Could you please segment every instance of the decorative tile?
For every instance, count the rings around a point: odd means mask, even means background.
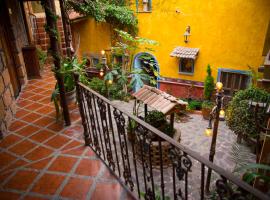
[[[9,128],[9,131],[15,131],[27,125],[26,123],[21,121],[16,120],[12,122]]]
[[[45,144],[49,146],[57,149],[61,147],[66,144],[69,140],[69,139],[65,137],[60,135],[56,135],[56,136],[52,138],[47,142]]]
[[[29,123],[31,123],[35,121],[41,117],[43,116],[40,115],[35,113],[31,113],[27,115],[20,119]]]
[[[55,122],[56,119],[48,117],[43,117],[37,120],[38,121],[33,122],[33,124],[43,127],[45,127],[54,122]]]
[[[27,126],[26,126],[23,128],[15,132],[18,134],[22,136],[25,136],[26,137],[30,135],[39,130],[41,129],[35,126],[29,125]]]
[[[21,140],[21,137],[19,137],[13,134],[11,134],[7,135],[4,139],[5,140],[0,140],[0,147],[2,148],[6,148],[10,146],[11,145],[12,145]]]
[[[39,131],[35,134],[30,137],[30,139],[40,143],[42,143],[46,140],[55,135],[55,133],[51,131],[45,130],[46,129],[42,130]]]

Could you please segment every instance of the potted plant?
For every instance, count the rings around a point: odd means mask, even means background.
[[[210,113],[214,105],[211,101],[211,98],[215,87],[214,80],[214,79],[211,73],[212,73],[212,71],[210,65],[208,65],[207,68],[207,75],[204,82],[204,101],[202,105],[202,114],[204,119],[208,120],[210,116]]]
[[[62,74],[66,95],[66,99],[68,104],[73,103],[76,101],[76,94],[75,81],[73,77],[73,73],[77,72],[80,76],[80,80],[85,82],[86,81],[86,77],[84,72],[84,68],[86,60],[81,61],[80,63],[77,58],[73,57],[74,58],[67,58],[62,61],[60,70],[56,71],[55,69],[53,70],[55,74],[58,73]],[[57,118],[59,117],[60,113],[60,99],[59,88],[58,83],[56,83],[54,91],[52,93],[51,97],[51,101],[53,101],[55,106]]]
[[[203,100],[202,107],[202,114],[204,119],[209,120],[210,114],[214,106],[214,103],[210,101],[206,100],[204,102]]]

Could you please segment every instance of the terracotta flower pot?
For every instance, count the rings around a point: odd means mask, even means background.
[[[207,108],[202,108],[202,113],[203,117],[205,120],[209,120],[211,111],[213,109]]]
[[[67,102],[69,104],[77,102],[76,101],[76,89],[71,90],[73,91],[66,92],[66,96],[65,94]]]

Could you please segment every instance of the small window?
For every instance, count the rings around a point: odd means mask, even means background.
[[[182,58],[180,59],[179,68],[179,73],[182,74],[193,75],[194,73],[194,60],[192,59]]]
[[[152,10],[152,0],[136,0],[136,6],[137,12],[151,12]]]
[[[219,81],[223,83],[223,86],[224,94],[228,96],[233,96],[237,91],[242,90],[247,88],[249,84],[251,79],[247,71],[239,71],[220,69],[219,72],[219,78],[218,76]]]

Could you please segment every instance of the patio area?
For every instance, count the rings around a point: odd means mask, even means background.
[[[9,132],[0,143],[0,200],[25,199],[93,199],[97,200],[110,199],[133,199],[125,189],[119,184],[117,180],[109,171],[90,148],[84,146],[83,133],[79,111],[75,104],[70,106],[70,111],[72,123],[71,127],[65,127],[61,121],[56,122],[55,115],[55,110],[52,102],[50,102],[50,96],[55,84],[55,78],[49,68],[45,68],[41,79],[30,80],[17,99],[17,112],[14,120],[9,128]]]

